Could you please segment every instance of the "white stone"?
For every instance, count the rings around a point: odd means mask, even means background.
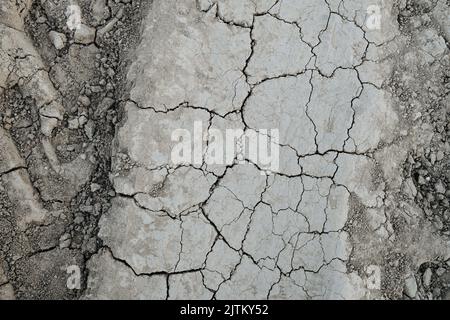
[[[96,29],[91,27],[84,24],[82,24],[77,28],[76,29],[74,35],[74,39],[76,43],[85,44],[89,44],[93,43],[95,39]]]
[[[65,46],[67,39],[65,35],[66,34],[55,32],[57,31],[50,31],[49,33],[49,37],[52,42],[52,43],[57,50],[60,50],[65,47]]]
[[[413,298],[416,296],[417,292],[417,283],[415,277],[412,275],[411,275],[405,279],[404,290],[404,292],[408,297]]]

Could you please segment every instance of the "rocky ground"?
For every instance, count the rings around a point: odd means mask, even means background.
[[[450,299],[450,217],[449,70],[450,4],[443,0],[177,0],[20,0],[0,0],[0,299]],[[264,133],[266,129],[278,129],[279,166],[268,168],[243,151],[246,133]],[[200,159],[196,159],[194,143],[193,161],[179,164],[173,162],[174,133],[181,128],[193,133],[200,122]],[[217,138],[231,128],[241,133],[232,142],[239,150],[230,161],[211,163]]]

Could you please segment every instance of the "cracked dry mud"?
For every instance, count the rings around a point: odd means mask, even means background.
[[[0,299],[450,299],[449,122],[449,4],[443,0],[146,0],[0,0]],[[279,128],[279,170],[268,174],[259,164],[244,156],[224,165],[206,163],[176,165],[171,161],[172,132],[178,128],[193,129],[195,121],[202,121],[205,155],[212,151],[213,130],[240,129],[245,132]],[[68,7],[77,4],[81,10],[81,26],[74,30],[68,28]],[[68,267],[77,266],[81,270],[80,288],[68,287]],[[368,28],[368,7],[380,8],[380,28]]]

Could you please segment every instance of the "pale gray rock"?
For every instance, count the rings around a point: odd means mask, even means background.
[[[416,296],[417,292],[417,283],[415,277],[412,275],[411,275],[405,279],[404,292],[408,297],[413,298]]]
[[[429,268],[427,268],[424,273],[422,278],[423,284],[424,286],[429,287],[431,283],[431,279],[433,274],[432,270]]]
[[[64,34],[53,31],[50,31],[49,33],[49,37],[52,42],[52,43],[57,50],[60,50],[65,47],[65,46],[67,39],[65,35]]]
[[[7,283],[0,286],[0,300],[15,300],[16,298],[13,286],[9,283]]]
[[[96,29],[91,27],[84,24],[81,24],[75,31],[74,35],[74,39],[76,43],[85,44],[85,45],[90,44],[94,42],[96,33]]]

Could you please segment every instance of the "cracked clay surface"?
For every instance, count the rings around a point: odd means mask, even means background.
[[[450,299],[449,115],[449,5],[444,0],[126,0],[77,0],[81,23],[72,29],[69,23],[75,1],[27,0],[0,0],[0,299]],[[256,133],[273,138],[271,129],[278,129],[279,166],[270,170],[242,150],[247,134]],[[184,128],[203,143],[193,142],[192,162],[175,163],[172,152],[180,142],[172,134]],[[230,143],[238,151],[225,161],[217,161],[217,139],[231,129],[238,133]],[[79,271],[79,286],[69,286],[75,275],[66,271],[73,266]]]

